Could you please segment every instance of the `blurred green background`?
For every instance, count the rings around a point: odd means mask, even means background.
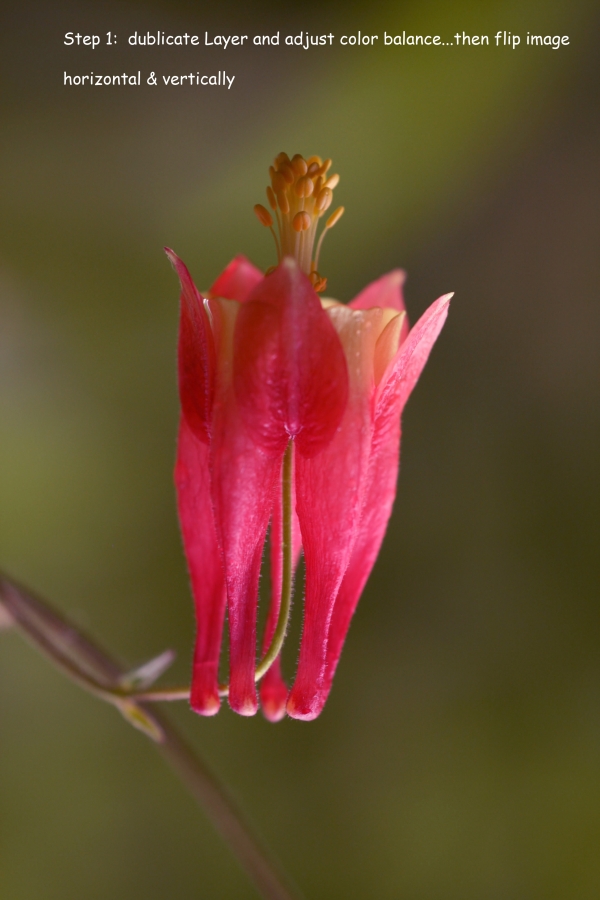
[[[215,720],[201,720],[181,706],[172,713],[234,793],[309,898],[381,898],[385,900],[592,900],[600,895],[600,653],[598,524],[600,203],[598,6],[586,0],[352,4],[222,4],[218,14],[203,2],[25,2],[2,14],[0,168],[0,564],[39,591],[132,664],[171,646],[179,652],[169,682],[188,678],[194,622],[171,487],[177,408],[175,365],[178,288],[161,247],[174,247],[203,287],[240,251],[264,267],[274,262],[270,238],[253,217],[252,204],[263,199],[267,165],[279,150],[332,156],[346,215],[326,241],[321,263],[331,295],[347,301],[371,279],[399,264],[408,270],[407,301],[412,322],[441,292],[456,291],[450,318],[405,414],[399,496],[384,547],[352,626],[329,703],[316,723],[246,721],[224,709]],[[144,738],[127,727],[115,713],[66,682],[15,635],[0,635],[0,896],[9,900],[253,898],[257,895],[211,828]],[[359,49],[133,50],[126,35],[160,29],[168,33],[418,33],[521,34],[521,48]],[[168,74],[225,69],[237,79],[231,91],[188,88],[62,88],[62,74],[138,70]],[[118,46],[94,51],[63,47],[65,31],[118,34]],[[523,46],[525,33],[571,36],[561,50]],[[287,646],[286,666],[292,672],[297,649]]]

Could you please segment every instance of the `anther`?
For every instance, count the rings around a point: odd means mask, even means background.
[[[273,210],[276,210],[277,204],[274,192],[271,186],[267,186],[266,191],[269,204]]]
[[[318,271],[320,252],[325,234],[337,223],[345,209],[339,206],[329,217],[316,242],[316,252],[313,253],[318,221],[332,204],[333,190],[339,182],[339,175],[333,174],[328,176],[332,163],[330,158],[324,160],[316,154],[305,159],[301,154],[296,154],[291,159],[284,151],[275,157],[273,165],[269,167],[270,185],[265,189],[269,208],[259,203],[253,209],[262,226],[269,228],[275,241],[279,261],[288,253],[294,254],[304,270],[309,275],[316,292],[324,290],[327,282]]]
[[[324,212],[332,203],[333,195],[331,189],[327,188],[323,188],[317,196],[315,200],[315,210],[320,213]]]
[[[275,172],[271,179],[273,190],[277,194],[286,190],[287,184],[286,180],[281,172]]]
[[[299,197],[309,197],[313,192],[314,186],[312,180],[309,175],[305,175],[297,181],[294,187],[295,194]]]
[[[263,226],[268,227],[272,227],[273,223],[273,219],[270,213],[264,206],[260,204],[256,204],[254,207],[254,211],[257,217]]]
[[[295,180],[295,175],[290,163],[283,163],[279,168],[279,172],[283,177],[288,185],[292,184]]]
[[[277,199],[279,207],[281,211],[284,215],[288,214],[290,210],[288,199],[285,193],[282,191],[277,193]]]
[[[300,177],[306,174],[308,166],[306,162],[303,157],[299,154],[295,154],[292,159],[291,162],[292,167],[296,175]]]
[[[294,217],[292,221],[292,226],[296,232],[300,232],[305,231],[309,229],[311,224],[311,218],[306,211],[299,211]]]
[[[343,214],[345,210],[344,206],[340,206],[333,212],[327,220],[326,225],[326,229],[332,228],[339,220]]]

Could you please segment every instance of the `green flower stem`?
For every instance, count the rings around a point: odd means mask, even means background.
[[[123,693],[122,686],[128,672],[93,641],[56,612],[44,601],[0,572],[0,611],[3,625],[15,627],[66,675],[90,693],[116,706],[133,726],[139,728],[156,742],[157,749],[178,775],[190,793],[202,808],[266,900],[297,900],[298,894],[254,834],[224,787],[206,765],[181,737],[166,717]]]
[[[270,646],[255,670],[255,680],[259,681],[275,661],[281,650],[284,642],[290,617],[293,585],[292,532],[292,518],[293,514],[292,501],[293,471],[293,441],[289,441],[283,460],[282,475],[282,509],[283,531],[282,553],[283,557],[282,576],[282,592],[277,625]]]

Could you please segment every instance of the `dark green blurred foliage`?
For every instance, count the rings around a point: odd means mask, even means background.
[[[171,474],[178,412],[175,379],[177,284],[160,248],[172,245],[205,288],[231,257],[242,251],[264,267],[274,262],[270,239],[251,214],[266,185],[266,166],[277,151],[330,154],[343,179],[336,194],[348,211],[325,244],[322,260],[331,295],[348,300],[369,280],[399,264],[408,269],[407,304],[413,321],[439,293],[456,290],[450,318],[406,413],[399,498],[384,547],[353,624],[329,704],[316,723],[246,721],[226,711],[206,722],[179,708],[175,716],[232,788],[309,897],[430,900],[596,898],[600,889],[600,632],[598,616],[599,274],[598,18],[592,2],[395,4],[372,7],[310,4],[293,8],[229,3],[220,15],[183,2],[67,5],[26,3],[5,16],[2,38],[0,277],[0,559],[4,567],[42,592],[133,664],[171,645],[180,655],[171,679],[187,679],[194,627],[175,513]],[[13,635],[0,635],[0,880],[2,897],[19,900],[255,897],[220,841],[149,747],[113,713],[68,684]],[[560,50],[509,49],[253,51],[226,57],[224,67],[239,79],[231,92],[62,90],[62,73],[146,68],[167,72],[222,69],[224,56],[167,51],[134,56],[125,45],[84,57],[61,46],[65,31],[206,30],[222,31],[442,32],[570,34],[571,46]]]

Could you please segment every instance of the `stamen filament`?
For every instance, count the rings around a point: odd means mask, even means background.
[[[344,211],[344,207],[338,207],[332,215],[328,219],[319,239],[315,256],[314,268],[318,271],[318,265],[321,247],[325,236],[326,232],[332,228],[341,217]]]
[[[339,175],[335,174],[326,177],[331,165],[330,158],[323,161],[317,155],[305,159],[298,153],[290,159],[285,153],[280,153],[269,168],[270,183],[266,192],[269,205],[275,214],[279,239],[276,245],[279,263],[287,254],[295,257],[300,267],[310,278],[316,291],[323,291],[327,280],[318,273],[318,259],[324,232],[330,229],[339,218],[340,213],[329,218],[318,245],[316,257],[312,257],[319,221],[331,205],[333,198],[333,190],[339,182]],[[263,225],[270,227],[274,219],[266,208],[259,204],[254,208],[257,216]]]

